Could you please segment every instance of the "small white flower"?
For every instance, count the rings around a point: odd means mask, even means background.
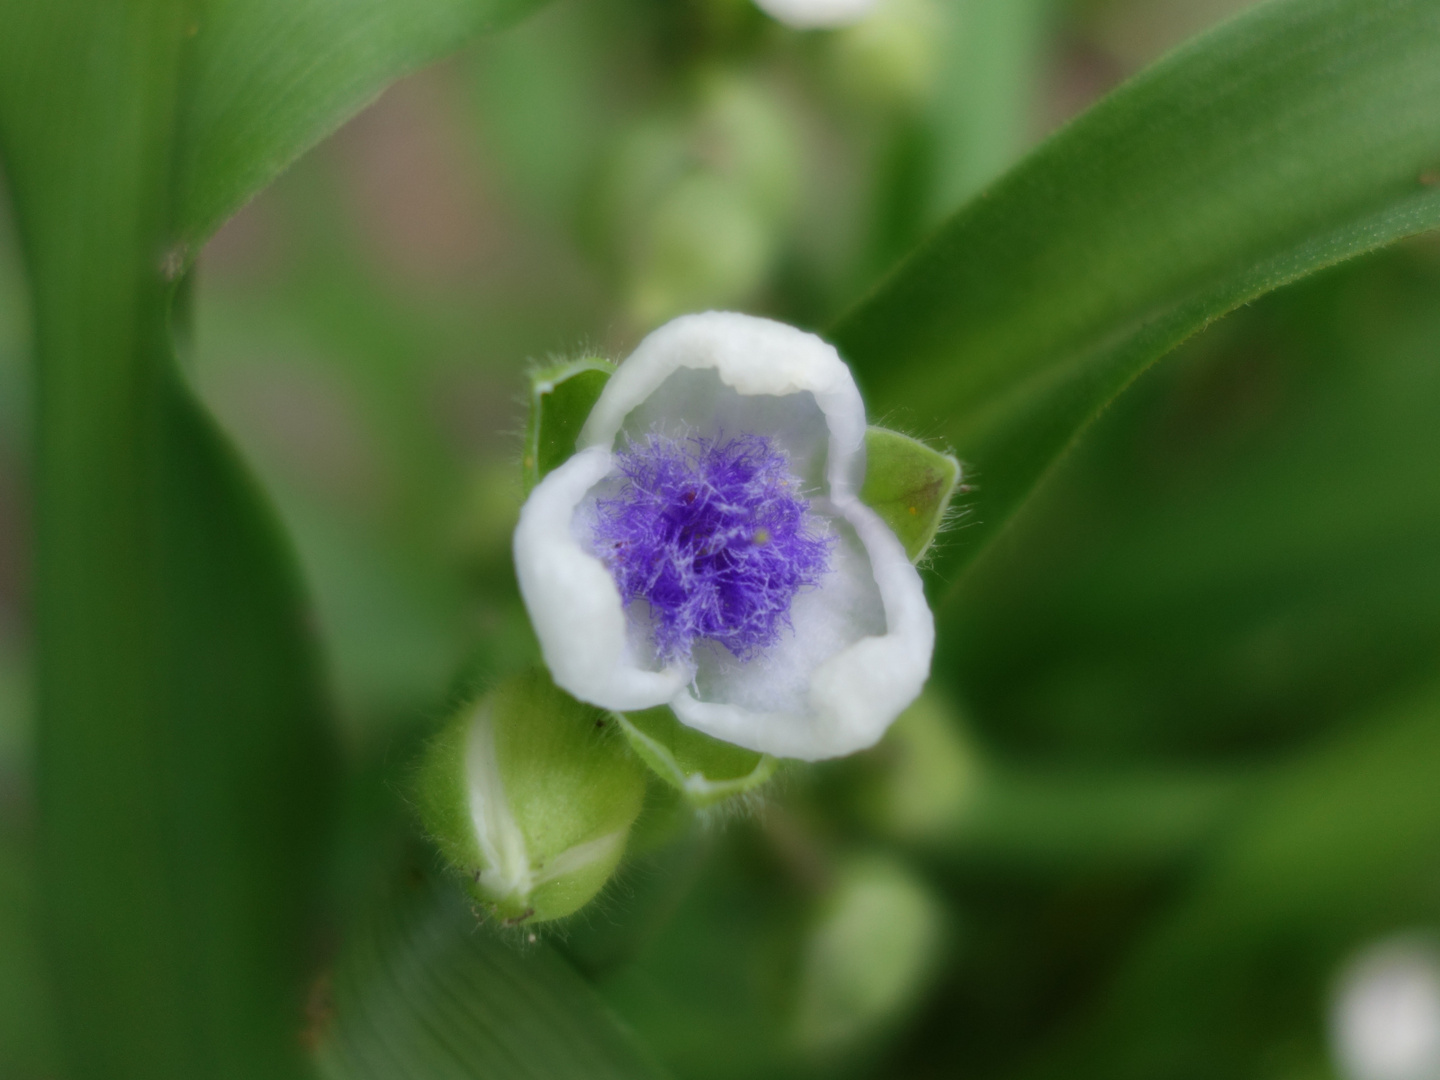
[[[797,29],[813,29],[841,27],[859,22],[872,12],[879,0],[756,0],[756,5],[773,18]]]
[[[924,686],[933,650],[934,627],[919,577],[894,533],[859,498],[866,418],[858,388],[834,348],[815,336],[776,322],[738,314],[713,312],[680,317],[650,334],[610,379],[585,424],[574,456],[537,484],[522,510],[513,544],[518,581],[554,681],[579,699],[612,710],[629,711],[669,704],[682,723],[721,740],[777,756],[815,760],[847,754],[871,746]],[[675,446],[694,445],[715,457],[741,444],[769,447],[798,482],[765,487],[763,498],[807,509],[794,543],[829,553],[826,569],[782,594],[788,606],[762,624],[752,621],[727,638],[693,629],[704,623],[663,580],[625,602],[616,576],[629,569],[623,540],[598,551],[607,514],[628,513],[636,458],[676,468]],[[724,505],[726,494],[698,474],[682,501],[714,497],[713,513],[756,514],[754,507]],[[681,645],[667,649],[662,619],[685,611]],[[770,529],[757,526],[742,555],[769,556]]]
[[[1349,1080],[1436,1080],[1440,1075],[1440,956],[1427,936],[1409,934],[1382,940],[1363,951],[1341,974],[1331,1012],[1331,1038],[1340,1073]]]

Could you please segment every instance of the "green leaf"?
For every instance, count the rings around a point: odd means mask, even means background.
[[[1148,364],[1195,330],[1239,304],[1315,270],[1440,224],[1440,109],[1440,9],[1428,0],[1284,0],[1259,6],[1170,56],[1078,119],[956,215],[839,325],[832,337],[870,390],[874,410],[944,436],[974,471],[973,523],[947,548],[941,565],[952,572],[984,547],[1083,428]]]
[[[927,109],[927,133],[935,143],[927,224],[937,221],[1010,165],[1021,152],[1048,39],[1049,12],[1054,0],[962,0],[949,6],[950,18],[941,42],[937,93]]]
[[[866,433],[866,472],[860,495],[862,501],[877,512],[901,540],[912,562],[919,561],[928,549],[944,519],[961,479],[961,466],[954,456],[936,451],[918,440],[887,429],[871,426]]]
[[[0,139],[28,258],[37,356],[37,525],[38,765],[40,897],[62,1044],[74,1077],[298,1076],[306,1070],[296,1042],[306,949],[328,815],[332,759],[313,651],[288,554],[244,474],[175,373],[168,316],[176,264],[164,256],[172,191],[174,103],[180,95],[186,11],[181,3],[114,4],[66,0],[0,8]]]
[[[615,367],[611,362],[596,358],[586,358],[542,368],[530,374],[530,407],[527,422],[523,463],[525,489],[527,493],[546,475],[575,453],[577,440],[587,418]]]
[[[302,151],[399,75],[521,4],[229,0],[225,2],[59,0],[0,8],[0,143],[28,259],[38,364],[37,579],[41,899],[63,1043],[76,1077],[276,1076],[303,1074],[297,1042],[305,946],[322,856],[333,762],[311,640],[288,550],[246,476],[177,375],[169,320],[177,280],[209,230]]]
[[[425,891],[386,908],[383,920],[359,933],[333,980],[334,1022],[319,1046],[320,1071],[330,1080],[598,1080],[646,1080],[664,1075],[578,976],[549,946],[530,937],[527,944],[499,940],[461,901],[455,890]]]
[[[638,756],[665,782],[683,793],[693,806],[705,807],[759,787],[773,776],[779,763],[774,758],[717,740],[681,724],[667,705],[630,714],[615,714]]]
[[[1440,914],[1435,888],[1434,853],[1440,844],[1440,785],[1435,784],[1435,762],[1440,759],[1440,691],[1433,687],[1370,714],[1354,730],[1287,767],[1230,834],[1189,896],[1163,919],[1128,960],[1094,1020],[1029,1076],[1131,1078],[1191,1075],[1245,1075],[1261,1056],[1300,1046],[1318,1061],[1326,1054],[1316,1023],[1339,964],[1368,939],[1434,923]]]
[[[1428,242],[1408,244],[1325,272],[1246,307],[1195,338],[1116,401],[962,583],[942,616],[938,667],[964,689],[985,743],[1001,754],[1089,760],[1102,751],[1112,765],[1224,758],[1307,744],[1319,732],[1363,717],[1372,703],[1432,674],[1440,640],[1440,475],[1432,465],[1440,456],[1440,270]]]
[[[24,828],[0,818],[0,1075],[21,1078],[59,1076],[59,1049],[46,981],[38,931],[39,911],[33,836]]]
[[[537,6],[538,0],[205,0],[183,28],[191,44],[189,88],[180,101],[176,226],[191,253],[223,221],[304,152],[375,98],[389,83],[459,47],[465,40]]]

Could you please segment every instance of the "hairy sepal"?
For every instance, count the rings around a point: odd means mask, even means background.
[[[566,695],[540,670],[516,676],[459,709],[428,747],[418,777],[418,805],[424,827],[475,898],[497,918],[510,925],[551,920],[572,914],[597,894],[617,867],[644,797],[645,771],[630,753],[613,717]]]

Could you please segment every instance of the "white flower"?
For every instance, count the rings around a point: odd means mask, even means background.
[[[854,24],[868,16],[876,6],[877,0],[756,0],[756,5],[773,18],[797,29],[833,28]]]
[[[1401,935],[1372,945],[1346,967],[1339,981],[1331,1014],[1331,1038],[1340,1073],[1349,1080],[1432,1080],[1440,1075],[1440,958],[1432,942],[1420,935]]]
[[[609,380],[585,424],[574,456],[537,484],[522,510],[513,545],[519,585],[555,683],[583,701],[621,712],[669,704],[682,723],[721,740],[777,756],[815,760],[847,754],[874,745],[894,718],[918,695],[928,675],[935,631],[918,574],[892,531],[858,499],[866,424],[864,406],[849,370],[832,347],[814,335],[770,320],[714,311],[678,318],[650,334]],[[830,545],[830,567],[815,585],[795,591],[784,629],[758,653],[743,659],[712,641],[699,640],[692,657],[667,659],[659,648],[646,603],[625,604],[611,568],[595,553],[596,521],[622,485],[622,452],[657,433],[698,442],[737,436],[760,436],[782,452]]]

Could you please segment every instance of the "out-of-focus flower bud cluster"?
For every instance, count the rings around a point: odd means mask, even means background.
[[[801,162],[795,125],[777,96],[748,76],[712,73],[701,78],[688,106],[641,121],[618,140],[598,187],[592,215],[601,246],[618,269],[632,317],[639,326],[650,326],[687,310],[743,305],[766,283],[796,211],[800,189]]]

